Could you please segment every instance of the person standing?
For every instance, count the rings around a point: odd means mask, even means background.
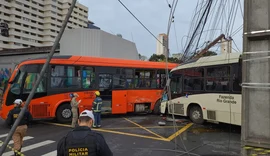
[[[101,115],[102,99],[100,97],[100,92],[98,91],[96,91],[95,94],[96,97],[94,101],[93,100],[93,104],[92,109],[94,113],[95,121],[93,125],[93,127],[101,127]]]
[[[27,110],[24,114],[24,116],[18,125],[12,137],[12,138],[14,142],[14,147],[15,151],[21,152],[22,147],[23,143],[23,138],[26,134],[28,128],[27,124],[28,125],[33,118],[32,117],[31,113],[28,111]],[[21,110],[21,106],[23,102],[22,101],[21,99],[17,99],[13,102],[15,106],[12,110],[9,111],[8,116],[6,120],[6,123],[10,126],[12,126],[15,122],[18,117]],[[15,152],[14,153],[15,156],[20,155]]]
[[[57,145],[57,156],[82,155],[87,156],[113,156],[113,154],[107,144],[102,134],[97,133],[92,131],[91,129],[92,125],[95,120],[92,111],[86,110],[84,110],[80,115],[78,120],[78,124],[79,126],[74,129],[74,130],[70,132],[59,141]]]
[[[80,104],[81,100],[77,101],[76,99],[80,96],[76,93],[74,93],[70,96],[72,96],[71,103],[70,102],[72,114],[72,122],[71,127],[74,128],[75,128],[78,118],[78,105]]]

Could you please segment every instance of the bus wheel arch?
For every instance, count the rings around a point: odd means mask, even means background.
[[[158,99],[155,104],[154,106],[153,113],[154,114],[158,115],[160,113],[161,99]]]
[[[202,109],[200,105],[196,103],[190,103],[187,109],[187,116],[190,118],[193,123],[199,124],[203,124],[204,122],[203,114]]]
[[[64,103],[59,104],[56,110],[56,113],[55,113],[57,121],[61,123],[64,123],[71,122],[72,118],[72,113],[70,104],[66,102],[62,102]]]

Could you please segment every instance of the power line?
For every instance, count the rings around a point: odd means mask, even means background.
[[[150,34],[161,44],[164,46],[160,40],[145,26],[131,11],[120,1],[122,0],[118,0],[121,5],[136,19]]]
[[[173,23],[174,27],[175,37],[176,39],[177,51],[180,52],[178,44],[178,39],[176,30],[175,25],[175,23]]]
[[[232,40],[235,46],[240,53],[240,50],[234,40]]]

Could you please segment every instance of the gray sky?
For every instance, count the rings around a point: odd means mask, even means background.
[[[95,25],[100,27],[104,31],[114,34],[120,33],[126,39],[135,42],[139,53],[148,57],[156,52],[156,41],[132,16],[117,0],[77,0],[81,3],[89,8],[89,20],[93,21]],[[160,33],[166,33],[170,9],[169,8],[166,0],[121,0],[135,15],[156,37]],[[189,29],[195,8],[198,0],[179,0],[175,14],[175,23],[176,33],[178,41],[178,49],[177,47],[175,33],[174,29],[174,25],[172,25],[170,35],[170,49],[171,53],[182,52],[182,47],[185,43],[187,38],[183,36],[188,34]],[[239,8],[233,28],[233,31],[242,25],[243,20],[242,15]],[[242,30],[233,37],[239,49],[242,50]],[[220,31],[216,31],[216,34],[211,37],[214,39],[220,35]],[[210,34],[205,32],[202,37],[204,39],[206,34],[209,36],[204,40],[208,40]],[[243,7],[243,0],[241,0],[242,9]],[[210,29],[206,25],[205,30]],[[172,3],[172,0],[167,0],[171,3]],[[235,45],[233,49],[237,49]]]

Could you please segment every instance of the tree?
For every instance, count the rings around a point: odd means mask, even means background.
[[[147,57],[143,55],[139,54],[139,59],[144,61],[147,60]]]
[[[149,61],[158,62],[165,62],[166,60],[166,59],[165,55],[159,55],[153,54],[149,59]],[[168,57],[168,62],[173,63],[179,63],[179,59],[171,57]]]
[[[217,55],[217,53],[213,51],[208,51],[201,56],[203,57],[208,56],[212,56]]]

